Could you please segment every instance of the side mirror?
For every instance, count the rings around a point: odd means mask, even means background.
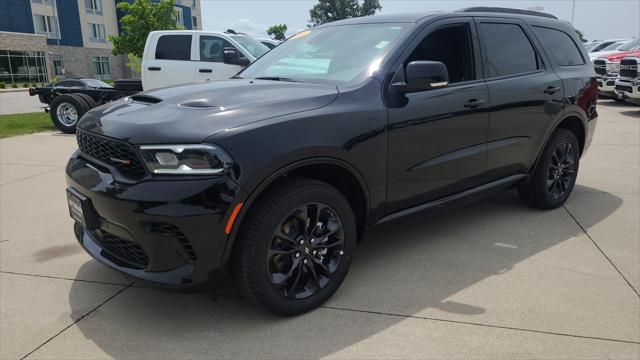
[[[225,47],[223,50],[223,60],[225,64],[230,64],[235,65],[246,66],[251,62],[245,57],[240,55],[237,49],[230,47]]]
[[[435,61],[412,61],[407,66],[405,71],[400,70],[393,80],[391,86],[401,93],[411,93],[446,87],[449,81],[447,68],[444,63]]]

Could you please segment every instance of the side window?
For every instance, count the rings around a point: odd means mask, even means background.
[[[200,36],[199,44],[200,54],[200,61],[209,62],[223,62],[223,51],[225,47],[234,47],[228,41],[222,38],[215,36]]]
[[[536,35],[555,64],[562,66],[567,66],[584,65],[585,63],[579,50],[575,42],[564,32],[558,30],[542,27],[533,26],[533,28]]]
[[[156,48],[155,57],[157,59],[172,60],[190,60],[191,48],[192,35],[162,35],[158,40]]]
[[[412,61],[438,61],[444,63],[447,67],[449,78],[449,83],[454,83],[471,80],[475,80],[473,54],[470,30],[468,23],[452,25],[436,30],[427,35],[424,40],[420,43],[405,62],[405,66]]]
[[[485,70],[487,78],[506,76],[533,72],[541,68],[539,59],[532,45],[521,27],[516,24],[494,23],[481,23],[479,24],[485,47]]]

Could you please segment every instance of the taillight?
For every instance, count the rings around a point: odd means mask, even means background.
[[[34,90],[33,88],[29,88],[28,91],[28,92],[30,96],[34,96],[35,95]]]

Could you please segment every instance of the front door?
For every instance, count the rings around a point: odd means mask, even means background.
[[[479,50],[475,28],[472,18],[456,18],[437,22],[428,26],[404,58],[402,72],[410,61],[427,60],[443,62],[447,67],[449,75],[449,85],[443,88],[408,94],[403,106],[389,107],[387,213],[395,212],[468,189],[482,183],[482,176],[486,168],[486,145],[489,116],[488,107],[488,91],[481,74]]]
[[[220,37],[212,35],[199,35],[199,60],[196,65],[196,80],[201,81],[219,80],[228,79],[244,68],[238,65],[226,64],[223,62],[224,47],[235,47],[224,39]]]

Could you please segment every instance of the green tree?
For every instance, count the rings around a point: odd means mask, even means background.
[[[576,32],[578,37],[581,42],[586,43],[587,41],[587,40],[584,36],[584,34],[580,31],[581,30],[575,29]]]
[[[361,5],[358,0],[319,0],[317,4],[309,11],[310,15],[310,23],[315,26],[330,22],[349,18],[373,15],[374,14],[382,9],[379,0],[364,0]]]
[[[267,34],[273,38],[274,40],[278,40],[281,41],[286,39],[286,35],[285,34],[288,28],[286,24],[280,24],[269,27],[267,30]]]
[[[109,35],[109,41],[113,43],[113,49],[112,51],[114,55],[125,54],[131,54],[142,59],[145,43],[148,35],[151,31],[164,30],[174,30],[179,29],[174,13],[173,0],[162,0],[158,3],[152,3],[151,0],[135,0],[132,4],[125,1],[119,1],[116,8],[126,14],[121,18],[120,35],[115,36]]]

